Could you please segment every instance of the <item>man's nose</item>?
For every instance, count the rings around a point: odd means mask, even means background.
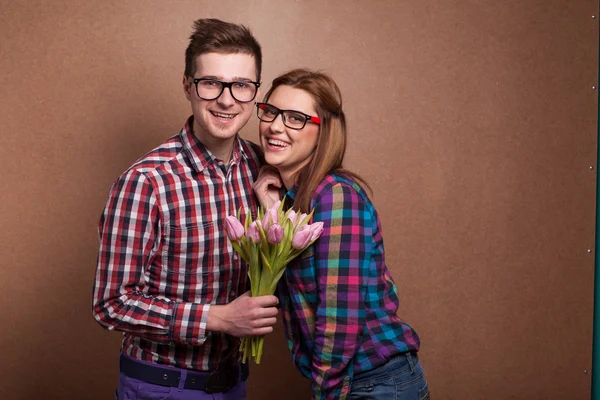
[[[235,104],[235,98],[233,98],[231,90],[231,86],[224,88],[222,94],[217,98],[217,102],[221,105],[225,107],[229,107]]]

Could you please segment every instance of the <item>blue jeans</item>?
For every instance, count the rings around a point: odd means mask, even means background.
[[[394,357],[385,364],[372,370],[355,375],[352,384],[350,393],[347,399],[374,400],[429,400],[429,394],[428,385],[424,375],[424,371],[418,359],[416,353],[407,353]]]

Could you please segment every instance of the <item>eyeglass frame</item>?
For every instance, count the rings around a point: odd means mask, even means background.
[[[242,103],[249,103],[255,99],[261,84],[261,82],[249,81],[236,81],[226,82],[211,78],[192,78],[192,81],[195,86],[197,97],[203,100],[209,101],[218,99],[223,93],[226,88],[229,88],[230,94],[235,101]],[[222,87],[220,93],[216,97],[212,98],[205,98],[200,96],[198,90],[198,83],[201,81],[212,81],[220,83]],[[254,94],[250,100],[241,101],[237,99],[233,93],[232,89],[232,85],[237,83],[254,84],[255,88]]]
[[[322,124],[321,123],[321,119],[319,117],[310,115],[296,110],[283,110],[276,107],[271,104],[262,102],[256,102],[257,112],[257,116],[260,120],[264,122],[271,123],[275,121],[279,115],[281,115],[283,124],[288,128],[295,130],[301,130],[305,127],[307,122],[310,121],[318,125]],[[303,126],[298,128],[296,127],[292,127],[287,124],[284,112],[291,112],[299,114],[304,116],[305,118]],[[277,110],[277,113],[272,120],[268,121],[262,119],[259,115],[259,110],[264,110],[263,106],[268,106],[273,108]]]

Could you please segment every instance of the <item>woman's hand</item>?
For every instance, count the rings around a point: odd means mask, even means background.
[[[253,185],[253,189],[260,203],[263,207],[268,208],[273,204],[279,200],[281,200],[279,191],[283,185],[282,180],[277,169],[269,165],[262,166],[257,179]]]

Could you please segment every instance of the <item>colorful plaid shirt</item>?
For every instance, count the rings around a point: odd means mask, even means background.
[[[209,152],[192,133],[193,117],[189,118],[181,132],[144,156],[120,176],[111,189],[109,198],[99,223],[100,246],[94,287],[93,312],[97,321],[107,329],[124,331],[123,352],[134,358],[156,363],[197,370],[213,370],[220,364],[234,364],[239,360],[239,340],[226,334],[206,331],[207,317],[211,304],[226,304],[248,290],[247,266],[234,251],[226,235],[223,222],[227,215],[234,214],[241,207],[246,210],[257,210],[258,204],[251,188],[261,164],[262,154],[256,145],[236,137],[231,161],[228,167]]]
[[[329,175],[319,185],[310,203],[315,210],[313,221],[324,221],[324,230],[320,238],[299,257],[288,265],[278,291],[282,308],[284,328],[293,361],[304,376],[312,380],[314,399],[345,399],[349,393],[353,375],[382,365],[393,356],[410,351],[419,351],[419,339],[415,331],[397,316],[399,301],[397,288],[385,263],[383,241],[379,218],[375,209],[363,189],[355,183],[335,175]],[[288,198],[295,198],[295,188],[286,193]]]

